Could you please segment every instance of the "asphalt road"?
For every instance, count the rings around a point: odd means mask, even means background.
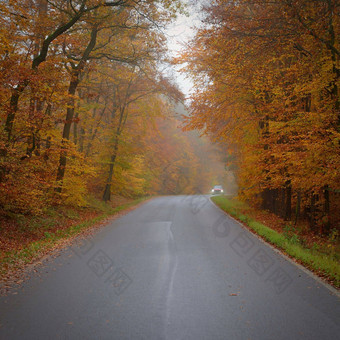
[[[195,339],[316,339],[340,339],[340,299],[325,286],[282,256],[227,216],[211,203],[208,196],[172,196],[156,198],[147,202],[125,216],[110,223],[92,237],[62,251],[59,257],[49,261],[39,268],[39,272],[24,283],[22,287],[0,300],[0,339]]]

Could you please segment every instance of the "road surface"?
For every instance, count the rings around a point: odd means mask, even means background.
[[[208,196],[171,196],[152,199],[123,217],[109,223],[93,236],[63,251],[60,256],[49,261],[39,268],[39,272],[6,297],[0,297],[0,339],[186,339],[287,339],[340,339],[340,300],[332,291],[246,230],[212,204]]]

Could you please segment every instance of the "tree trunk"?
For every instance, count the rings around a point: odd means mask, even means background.
[[[285,191],[286,191],[285,204],[285,214],[284,219],[289,221],[290,219],[291,221],[291,197],[292,199],[291,190],[291,186],[290,181],[287,181]]]
[[[278,189],[281,194],[280,201],[281,202],[278,202],[280,206],[279,207],[280,217],[285,219],[286,213],[286,187],[285,187]]]
[[[326,218],[326,221],[324,225],[323,226],[323,233],[324,233],[328,234],[330,230],[330,205],[329,188],[327,184],[324,189],[324,214]]]
[[[297,197],[296,207],[295,214],[295,221],[294,225],[296,225],[299,217],[300,215],[301,199],[301,192],[302,191],[298,190]]]
[[[85,131],[83,127],[80,127],[79,143],[78,148],[79,152],[83,153],[84,149],[84,145]]]
[[[5,125],[5,130],[7,134],[7,140],[10,141],[12,135],[13,125],[15,117],[15,115],[18,109],[18,105],[19,99],[21,94],[28,84],[28,80],[19,85],[12,93],[9,106],[7,117]]]
[[[41,63],[45,62],[50,44],[57,38],[71,28],[81,17],[85,13],[84,8],[82,4],[80,10],[67,22],[60,25],[54,32],[47,36],[42,42],[40,50],[38,54],[34,56],[31,67],[33,71],[37,70]],[[30,82],[29,77],[28,77],[19,83],[16,89],[12,92],[8,111],[5,126],[5,130],[7,134],[7,140],[10,141],[12,134],[14,120],[17,112],[18,108],[19,99],[21,95]],[[43,11],[46,7],[42,5],[39,9]]]
[[[115,162],[117,155],[119,140],[118,136],[117,136],[115,141],[114,150],[110,160],[109,171],[108,177],[104,192],[103,197],[103,199],[105,202],[110,201],[111,197],[111,185],[113,177],[113,173]]]
[[[272,196],[271,189],[267,188],[265,188],[262,193],[262,209],[271,211],[272,206],[271,208]]]
[[[78,121],[79,113],[80,112],[76,111],[75,118],[73,124],[73,130],[74,144],[77,145],[78,143]]]
[[[95,48],[98,30],[96,26],[92,28],[91,34],[91,38],[86,48],[82,57],[77,66],[73,66],[68,92],[69,98],[68,106],[67,110],[66,119],[63,130],[62,143],[61,151],[57,173],[56,182],[57,180],[57,185],[55,189],[56,192],[61,193],[63,184],[67,161],[67,145],[66,145],[70,138],[70,132],[75,110],[75,96],[78,85],[80,81],[80,77],[81,73],[85,66],[85,64],[89,57],[91,52]]]
[[[107,105],[106,101],[105,104],[105,105],[103,109],[102,108],[100,115],[99,113],[99,118],[96,126],[93,132],[92,129],[91,129],[89,141],[87,145],[85,156],[86,157],[88,157],[90,153],[91,147],[92,149],[93,142],[97,134],[99,126],[100,126],[101,121],[106,109]]]
[[[310,216],[310,226],[313,231],[315,231],[315,226],[316,228],[315,221],[315,205],[316,197],[314,193],[312,191],[311,195],[311,199]]]
[[[72,79],[69,85],[68,94],[70,97],[67,110],[66,119],[63,130],[61,152],[59,162],[56,179],[57,183],[57,187],[55,189],[56,192],[61,193],[62,189],[62,182],[64,178],[67,160],[67,141],[69,140],[71,128],[72,123],[74,114],[74,96],[76,92],[77,87],[79,83],[79,75],[80,71],[76,69],[73,75],[72,73]]]
[[[127,118],[127,113],[125,114],[127,107],[124,103],[123,107],[121,107],[118,125],[116,131],[115,139],[114,144],[114,148],[113,153],[111,157],[109,169],[109,173],[103,196],[103,199],[105,202],[110,200],[111,196],[111,185],[113,177],[113,171],[115,162],[118,152],[119,140],[121,132],[122,132],[126,122]]]

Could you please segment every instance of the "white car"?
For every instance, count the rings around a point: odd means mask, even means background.
[[[212,194],[220,194],[224,192],[222,186],[218,185],[215,185],[217,186],[213,186],[215,187],[211,190]]]

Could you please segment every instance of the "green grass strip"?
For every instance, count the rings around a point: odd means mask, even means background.
[[[299,244],[299,239],[296,234],[295,237],[289,237],[266,226],[241,212],[243,208],[247,207],[245,203],[222,196],[215,196],[211,198],[215,204],[232,216],[241,221],[265,240],[281,249],[286,253],[300,262],[310,269],[323,274],[332,282],[335,287],[340,288],[340,265],[334,256],[322,253],[315,249],[308,248]]]

